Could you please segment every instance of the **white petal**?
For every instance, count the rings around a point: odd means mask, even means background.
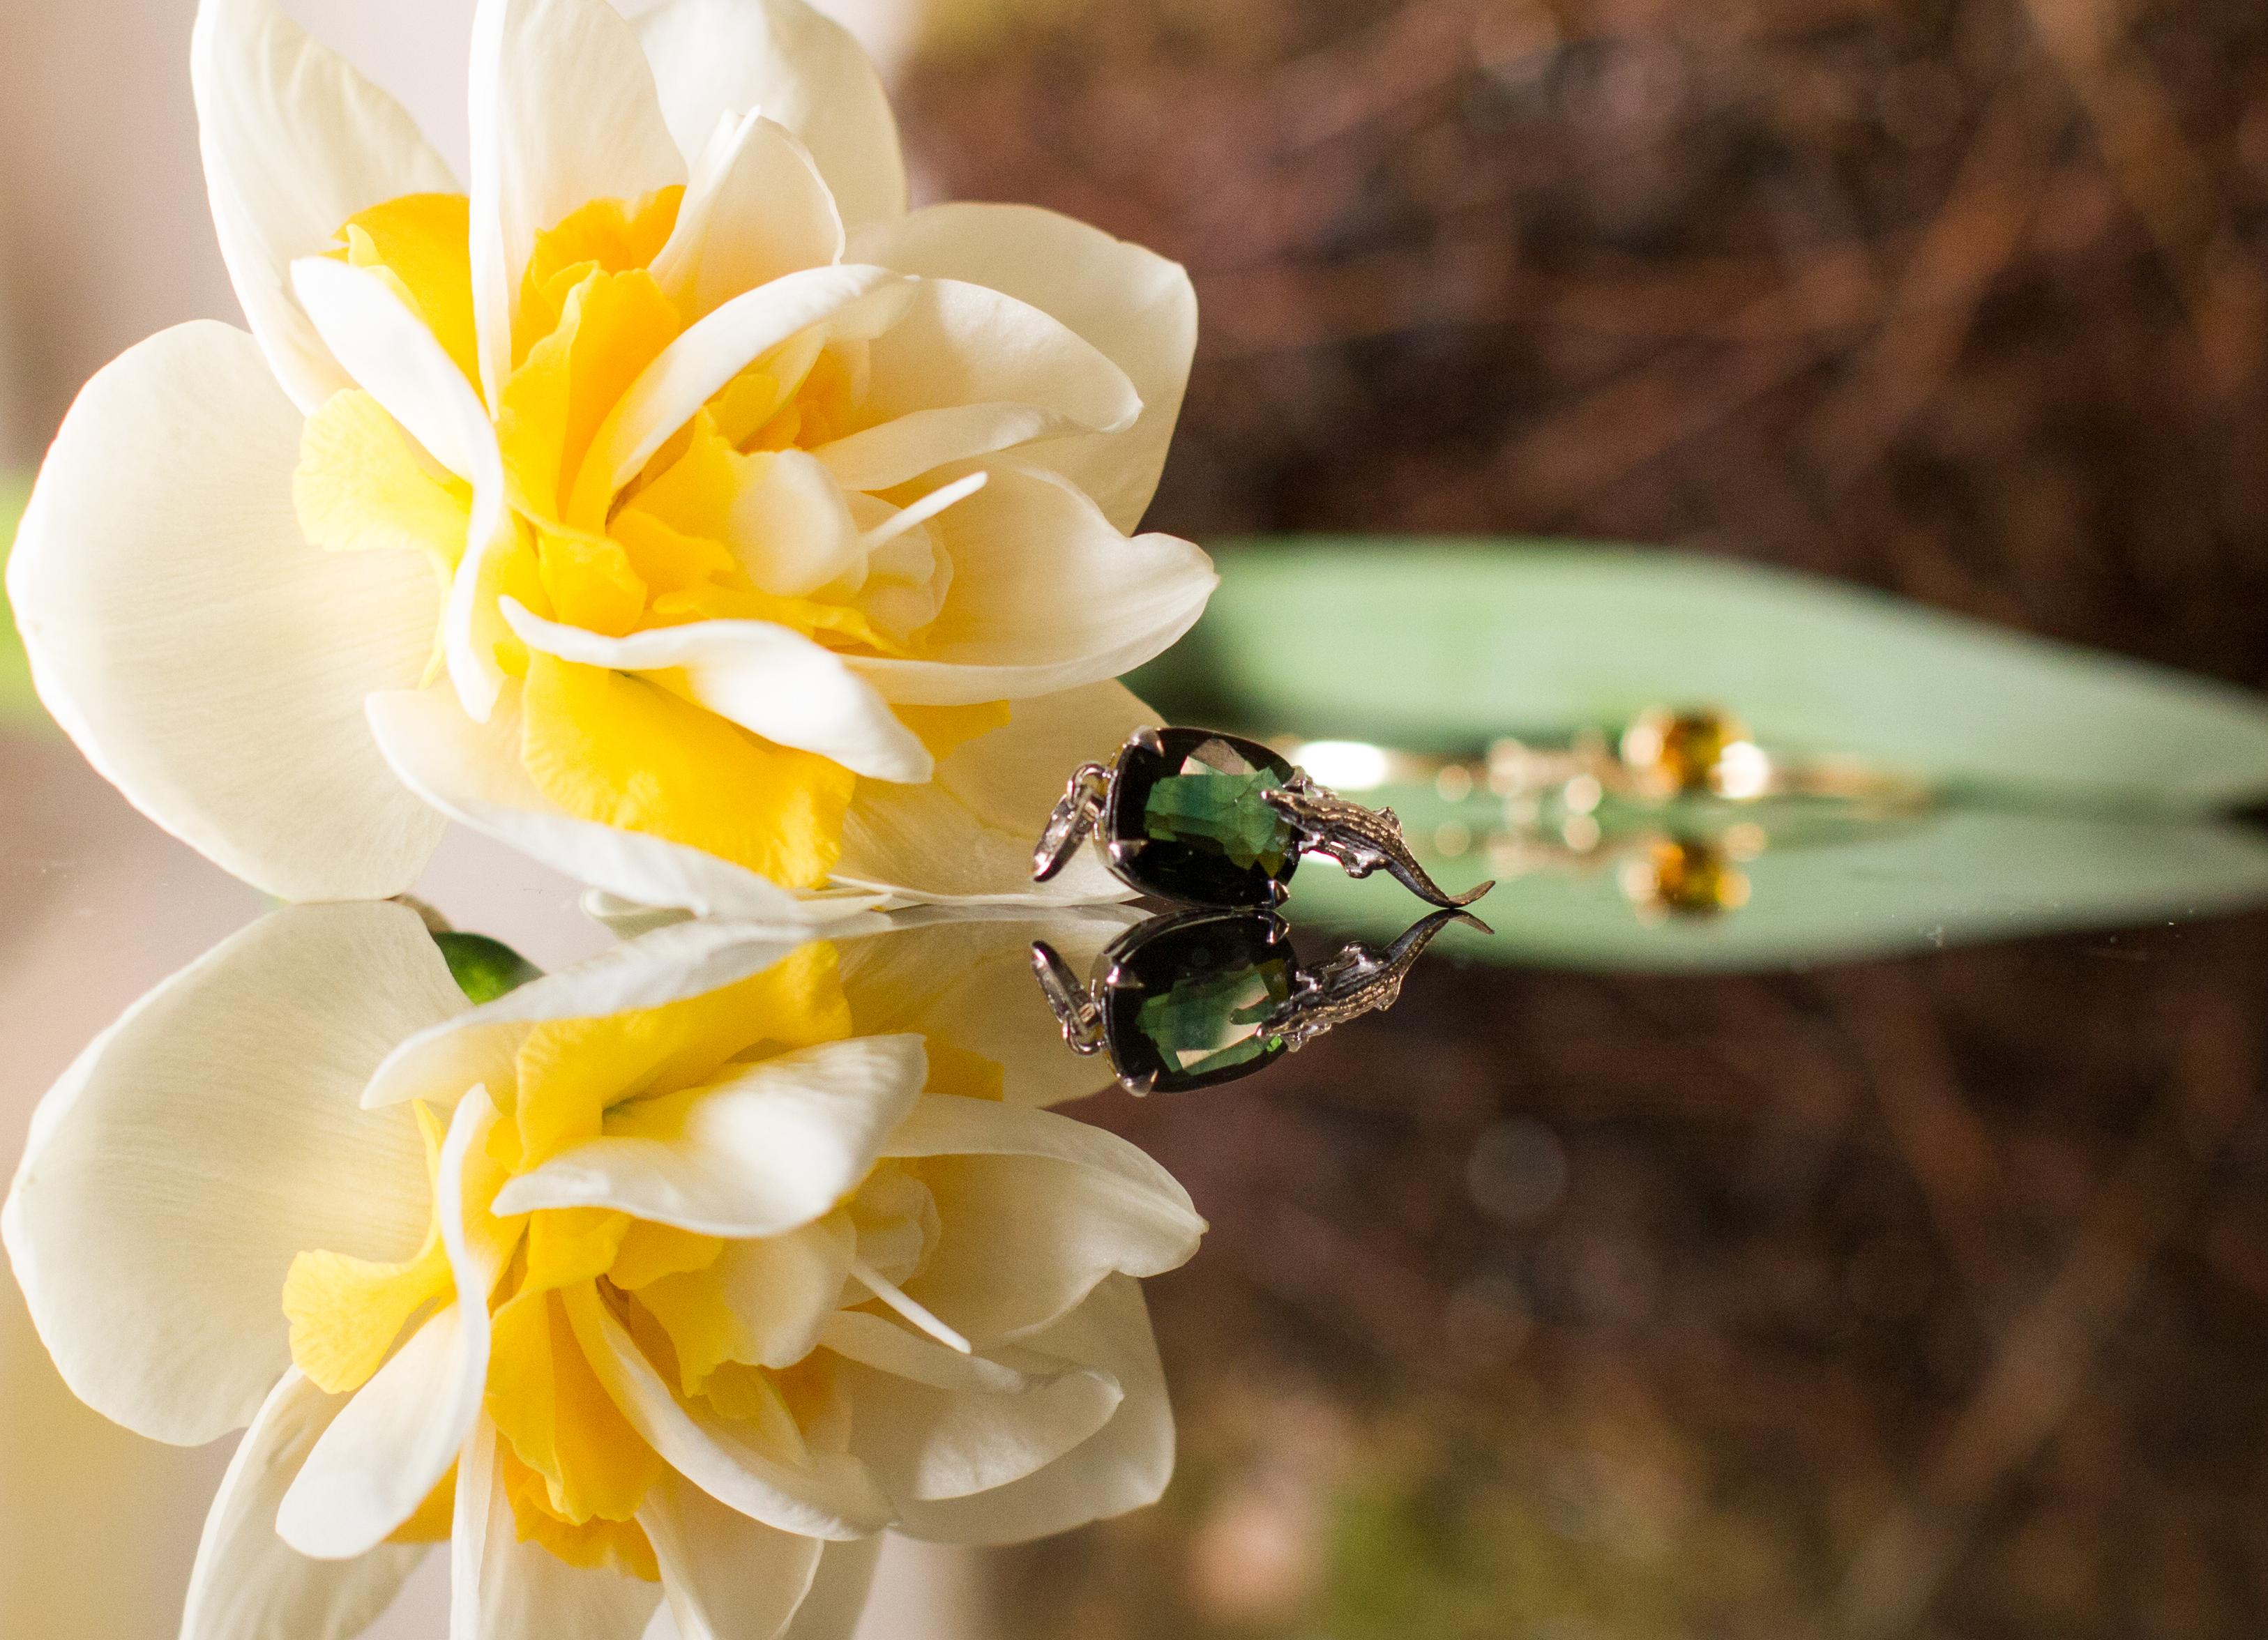
[[[943,610],[924,636],[924,659],[854,658],[850,664],[893,702],[944,705],[1022,699],[1112,678],[1162,653],[1197,621],[1219,580],[1205,553],[1189,542],[1160,533],[1125,538],[1068,482],[1040,469],[995,459],[986,487],[939,515],[928,526],[954,563],[954,581]]]
[[[909,1294],[982,1343],[1032,1334],[1062,1318],[1114,1272],[1145,1277],[1177,1268],[1193,1255],[1206,1226],[1181,1184],[1139,1148],[1108,1131],[1048,1111],[965,1098],[926,1096],[891,1136],[883,1151],[891,1156],[949,1156],[957,1159],[929,1180],[944,1231],[925,1268],[906,1284]]]
[[[655,1551],[666,1594],[681,1640],[777,1640],[811,1587],[822,1553],[820,1541],[777,1531],[725,1507],[674,1473],[666,1473],[639,1511],[638,1519]]]
[[[860,784],[846,817],[843,849],[832,880],[922,901],[1044,906],[1129,897],[1130,893],[1086,851],[1052,882],[1037,886],[1029,879],[1032,846],[1070,775],[1084,761],[1107,760],[1132,729],[1160,720],[1123,687],[1110,683],[1015,702],[1012,722],[971,741],[941,761],[932,782],[914,786]]]
[[[844,1380],[853,1405],[852,1450],[867,1463],[900,1510],[921,1502],[967,1497],[1022,1479],[1074,1449],[1108,1423],[1123,1398],[1119,1385],[1108,1375],[1012,1349],[1005,1361],[965,1356],[878,1316],[846,1310],[832,1319],[821,1341],[846,1360]]]
[[[1118,529],[1132,532],[1153,495],[1182,402],[1197,337],[1198,308],[1187,273],[1180,265],[1070,217],[1029,206],[956,202],[931,207],[862,231],[851,243],[850,256],[925,277],[960,279],[1000,290],[1049,313],[1101,349],[1126,372],[1143,403],[1138,421],[1120,431],[1063,438],[1028,452],[1028,460],[1063,474],[1094,499]]]
[[[726,1303],[755,1348],[755,1364],[783,1369],[802,1360],[817,1343],[820,1333],[841,1301],[857,1245],[856,1232],[841,1215],[831,1214],[785,1234],[729,1242],[712,1268]]]
[[[822,1546],[819,1565],[810,1590],[781,1640],[852,1640],[866,1605],[882,1541],[876,1535],[850,1541],[828,1541]]]
[[[927,1072],[922,1039],[901,1035],[858,1038],[797,1050],[745,1067],[700,1091],[619,1107],[608,1114],[606,1136],[576,1144],[506,1185],[496,1202],[498,1214],[511,1215],[548,1208],[603,1206],[712,1236],[757,1237],[778,1234],[821,1217],[863,1179],[884,1142],[914,1107]]]
[[[1027,1342],[1032,1350],[1059,1360],[1082,1364],[1121,1386],[1123,1396],[1109,1423],[1063,1456],[1025,1478],[968,1497],[903,1504],[900,1532],[931,1541],[981,1544],[1017,1542],[1058,1533],[1157,1502],[1171,1477],[1174,1463],[1174,1428],[1167,1387],[1140,1286],[1130,1277],[1116,1276],[1103,1283],[1078,1311]]]
[[[386,1545],[352,1561],[318,1561],[301,1555],[286,1545],[275,1529],[279,1503],[308,1452],[347,1401],[327,1395],[292,1369],[287,1372],[258,1412],[232,1456],[206,1521],[188,1588],[180,1633],[181,1640],[352,1640],[384,1611],[427,1551],[425,1545]]]
[[[841,261],[845,233],[834,201],[810,153],[794,136],[775,121],[750,112],[721,126],[698,165],[670,239],[652,264],[654,276],[681,308],[697,318],[733,298],[793,272]]]
[[[530,647],[570,661],[624,672],[681,671],[683,690],[703,707],[778,744],[815,752],[870,778],[903,783],[927,779],[934,762],[923,742],[902,725],[876,692],[833,652],[786,627],[758,621],[711,621],[659,629],[617,639],[543,620],[507,598],[501,606],[511,629]]]
[[[745,482],[733,501],[728,546],[758,589],[780,597],[805,597],[841,579],[856,585],[855,577],[864,571],[869,549],[853,518],[841,483],[822,463],[806,452],[789,448],[772,454],[752,482]]]
[[[891,1519],[891,1508],[861,1463],[843,1455],[813,1451],[801,1464],[754,1445],[747,1427],[684,1408],[591,1287],[569,1290],[564,1299],[577,1337],[599,1379],[636,1430],[671,1467],[718,1502],[759,1522],[799,1535],[833,1540],[862,1536],[880,1529]]]
[[[863,330],[880,327],[902,309],[915,286],[884,269],[847,264],[790,274],[727,301],[681,334],[638,375],[595,433],[578,479],[570,516],[604,516],[608,503],[705,403],[758,357],[813,327],[830,322]]]
[[[364,1554],[409,1518],[449,1468],[461,1439],[442,1445],[444,1413],[478,1409],[477,1398],[465,1409],[462,1388],[466,1306],[453,1304],[431,1316],[350,1400],[318,1442],[284,1498],[276,1523],[278,1534],[293,1550],[313,1558],[340,1560]]]
[[[526,773],[519,755],[519,717],[517,689],[506,690],[486,724],[471,720],[451,693],[430,689],[376,694],[368,700],[368,721],[381,752],[401,782],[444,814],[500,840],[580,882],[646,905],[678,907],[707,916],[776,922],[811,921],[798,897],[742,867],[682,844],[569,816],[549,802]]]
[[[1030,974],[1032,942],[1045,940],[1083,980],[1101,951],[1140,919],[1114,907],[1038,913],[1020,908],[938,908],[900,914],[887,936],[837,939],[842,983],[860,1033],[915,1032],[979,1055],[1002,1067],[1005,1098],[1013,1104],[1044,1107],[1091,1093],[1108,1082],[1108,1068],[1065,1051],[1060,1026]]]
[[[637,1009],[654,1008],[717,989],[767,970],[821,935],[812,930],[772,923],[701,920],[673,923],[608,949],[571,967],[543,976],[460,1017],[404,1039],[372,1074],[364,1095],[364,1106],[376,1107],[412,1099],[452,1101],[473,1085],[512,1085],[515,1055],[532,1025],[544,1021],[603,1017]],[[865,916],[828,926],[827,935],[886,926],[879,917]]]
[[[537,236],[595,198],[630,201],[687,180],[686,163],[670,136],[634,30],[606,0],[480,0],[473,27],[470,80],[472,269],[485,393],[492,405],[512,365],[512,329],[522,276]]]
[[[276,378],[301,410],[309,414],[349,381],[295,301],[287,283],[290,263],[328,249],[350,217],[407,194],[458,191],[455,180],[401,108],[335,55],[309,39],[273,0],[202,0],[193,33],[191,70],[208,188],[221,251],[246,316]]]
[[[504,677],[495,651],[504,632],[494,589],[504,553],[514,539],[499,446],[485,406],[445,348],[387,283],[370,271],[314,258],[293,265],[293,287],[327,344],[362,387],[442,466],[470,483],[473,493],[466,548],[453,579],[444,621],[445,650],[451,679],[468,713],[483,722],[492,710]]]
[[[1131,427],[1143,404],[1127,375],[1101,350],[1042,310],[983,286],[951,279],[919,281],[903,317],[870,345],[870,383],[864,408],[882,423],[821,447],[815,452],[849,488],[871,490],[893,487],[942,465],[989,453],[1028,440]]]
[[[112,1419],[158,1439],[197,1445],[247,1423],[291,1360],[280,1294],[292,1258],[311,1248],[393,1261],[415,1253],[431,1220],[423,1144],[407,1112],[365,1113],[356,1096],[387,1050],[410,1033],[463,1011],[466,1004],[418,916],[399,904],[367,903],[290,908],[267,916],[147,995],[86,1049],[39,1107],[0,1227],[40,1335],[76,1394]]]
[[[881,82],[859,45],[844,29],[798,0],[667,0],[639,18],[638,31],[653,68],[671,130],[687,156],[698,155],[722,118],[758,109],[795,134],[812,152],[848,224],[895,218],[905,210],[906,177],[895,126]]]
[[[439,1224],[459,1297],[430,1318],[356,1394],[317,1442],[278,1511],[277,1530],[293,1548],[313,1557],[339,1559],[367,1553],[409,1518],[457,1460],[478,1419],[490,1357],[490,1327],[487,1300],[509,1250],[486,1236],[468,1236],[467,1219],[484,1213],[483,1204],[467,1199],[467,1158],[481,1151],[498,1117],[483,1088],[475,1087],[458,1104],[442,1148],[434,1188],[444,1205]]]
[[[431,568],[412,552],[325,553],[305,542],[291,501],[302,423],[247,335],[225,326],[201,322],[163,333],[127,353],[89,382],[56,437],[7,564],[8,593],[42,700],[96,768],[153,820],[254,886],[287,900],[385,897],[410,886],[439,839],[442,823],[392,777],[359,720],[369,692],[415,684],[430,658],[438,611]]]
[[[479,1420],[460,1465],[453,1533],[450,1640],[638,1640],[659,1603],[660,1592],[654,1585],[622,1573],[571,1567],[536,1543],[522,1541],[497,1473],[498,1437],[484,1416]]]

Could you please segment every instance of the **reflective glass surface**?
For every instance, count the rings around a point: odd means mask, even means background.
[[[2268,852],[2250,827],[1985,813],[1936,813],[1761,849],[1653,828],[1515,870],[1512,844],[1432,830],[1431,865],[1507,880],[1410,966],[1398,996],[1215,1085],[1138,1099],[1114,1085],[1111,1059],[1059,1049],[1020,923],[973,938],[960,1008],[998,1014],[1097,1091],[1064,1108],[1137,1141],[1182,1181],[1211,1228],[1193,1261],[1146,1283],[1179,1428],[1178,1473],[1159,1506],[1021,1548],[983,1551],[893,1543],[864,1634],[902,1640],[1312,1636],[2202,1636],[2257,1632],[2268,1608],[2258,1549],[2268,1316],[2268,1110],[2261,1101]],[[34,1102],[86,1041],[151,986],[262,914],[256,898],[136,817],[58,738],[17,733],[0,745],[4,1150],[14,1156]],[[63,1390],[12,1291],[0,1316],[0,1585],[57,1636],[169,1633],[224,1449],[165,1449],[112,1428]],[[423,891],[447,919],[556,970],[615,943],[568,885],[482,844],[453,838]],[[1302,969],[1320,967],[1350,938],[1381,952],[1423,908],[1386,881],[1356,886],[1313,864],[1285,908]],[[377,1630],[389,1640],[440,1632],[445,1585],[431,1565]],[[1123,917],[1063,954],[1083,982]]]

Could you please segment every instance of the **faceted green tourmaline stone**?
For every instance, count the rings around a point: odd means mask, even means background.
[[[1167,898],[1211,904],[1262,906],[1271,902],[1272,886],[1288,881],[1297,864],[1296,841],[1291,823],[1266,800],[1266,794],[1290,781],[1294,771],[1284,759],[1255,742],[1197,729],[1167,729],[1159,732],[1160,751],[1132,745],[1123,753],[1114,776],[1108,828],[1114,865],[1133,885]]]
[[[1158,1092],[1178,1092],[1223,1082],[1256,1070],[1285,1051],[1282,1037],[1262,1027],[1291,995],[1297,959],[1284,923],[1263,912],[1204,913],[1161,920],[1139,929],[1116,956],[1108,1028],[1114,1058],[1122,1074],[1152,1077]]]
[[[1290,822],[1262,796],[1282,784],[1270,770],[1238,775],[1202,770],[1165,777],[1153,784],[1143,813],[1145,836],[1153,842],[1178,842],[1214,848],[1241,869],[1259,865],[1271,877],[1279,872],[1292,844]]]

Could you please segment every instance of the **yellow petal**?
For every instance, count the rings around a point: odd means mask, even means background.
[[[587,273],[567,293],[556,327],[534,342],[499,393],[497,431],[513,504],[533,518],[571,522],[594,533],[604,518],[566,520],[563,511],[577,471],[596,430],[637,376],[682,331],[682,320],[651,275],[641,270],[611,274],[601,269]]]
[[[922,740],[925,747],[940,761],[961,746],[1005,725],[1012,719],[1010,702],[1002,701],[961,706],[893,705],[892,711]]]
[[[590,1369],[556,1292],[528,1292],[506,1302],[496,1313],[486,1401],[490,1417],[514,1454],[545,1482],[543,1500],[550,1514],[577,1525],[594,1519],[629,1521],[662,1471],[662,1460],[633,1430]]]
[[[465,548],[470,508],[469,486],[427,467],[394,419],[366,392],[349,390],[335,394],[304,423],[300,459],[293,478],[293,500],[302,530],[311,543],[331,550],[408,549],[426,553],[445,576],[454,568]]]
[[[611,636],[622,636],[638,629],[647,599],[647,585],[632,567],[624,547],[608,538],[546,529],[539,533],[537,553],[540,578],[554,620]]]
[[[547,798],[572,816],[697,848],[792,888],[823,885],[840,851],[843,821],[857,777],[828,759],[770,744],[644,680],[531,653],[523,697],[522,762]]]
[[[468,201],[463,195],[419,194],[398,197],[357,214],[340,231],[350,265],[382,270],[471,381],[480,381],[469,261]]]
[[[523,278],[515,362],[526,359],[534,344],[558,327],[568,292],[592,271],[619,273],[644,269],[669,239],[685,190],[680,186],[658,190],[636,203],[605,198],[590,201],[536,238]]]
[[[458,1474],[457,1465],[453,1464],[415,1513],[388,1537],[387,1542],[397,1544],[420,1544],[448,1541],[453,1533],[454,1501]]]
[[[634,1222],[611,1269],[606,1273],[613,1285],[634,1292],[654,1282],[680,1274],[703,1269],[715,1262],[725,1246],[722,1239],[652,1222]]]
[[[835,947],[814,941],[770,968],[730,985],[668,1004],[600,1018],[545,1022],[533,1028],[518,1051],[512,1122],[522,1145],[515,1164],[524,1169],[539,1166],[567,1145],[600,1135],[605,1111],[628,1100],[680,1091],[709,1080],[729,1061],[766,1043],[785,1049],[847,1038],[853,1026],[842,989]],[[650,1261],[664,1257],[662,1247],[648,1245],[642,1253]],[[637,1234],[643,1240],[661,1227],[640,1225]]]
[[[286,1276],[283,1298],[293,1362],[309,1379],[328,1394],[343,1394],[358,1388],[376,1372],[410,1320],[453,1295],[454,1284],[437,1215],[417,1254],[400,1263],[379,1263],[327,1251],[303,1251],[295,1257]],[[425,1146],[429,1180],[438,1174],[443,1129],[431,1110],[420,1100],[413,1107]]]

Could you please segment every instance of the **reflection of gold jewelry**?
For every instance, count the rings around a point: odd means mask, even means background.
[[[1515,804],[1555,793],[1565,810],[1587,815],[1607,799],[1654,806],[1689,798],[1743,803],[1775,798],[1829,800],[1901,810],[1925,806],[1933,796],[1926,782],[1855,759],[1831,755],[1777,756],[1764,750],[1734,717],[1719,710],[1653,709],[1642,712],[1612,739],[1598,730],[1578,731],[1563,746],[1536,745],[1507,737],[1492,742],[1479,760],[1435,756],[1349,740],[1276,741],[1272,744],[1322,783],[1342,791],[1364,791],[1400,785],[1430,785],[1452,803],[1484,794]]]

